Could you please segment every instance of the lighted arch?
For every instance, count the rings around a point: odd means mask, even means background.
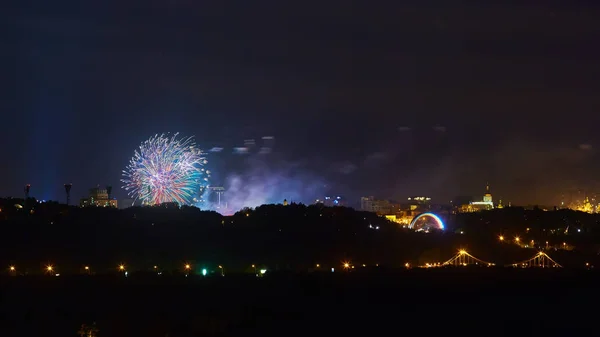
[[[437,224],[439,229],[444,230],[445,226],[441,218],[435,214],[430,212],[426,212],[420,214],[414,218],[411,222],[408,227],[413,230],[415,224],[420,218],[425,217],[429,217],[435,220]]]

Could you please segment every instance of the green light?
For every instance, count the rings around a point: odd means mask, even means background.
[[[202,275],[205,276],[207,275],[207,269],[202,269]]]

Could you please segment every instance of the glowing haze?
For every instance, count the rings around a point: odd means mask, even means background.
[[[229,214],[246,207],[253,208],[265,204],[282,203],[285,198],[288,202],[307,203],[312,203],[316,197],[322,196],[325,190],[325,185],[322,179],[304,170],[300,164],[292,164],[287,162],[269,165],[263,157],[257,156],[248,159],[245,163],[245,167],[238,172],[231,173],[225,177],[223,186],[225,190],[222,196],[220,209],[215,196],[208,196],[209,203],[199,207],[217,210],[223,214]]]

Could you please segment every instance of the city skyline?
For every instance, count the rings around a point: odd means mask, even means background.
[[[229,148],[213,147],[204,151],[207,158],[217,158],[216,166],[223,165],[219,160],[237,162],[240,171],[228,172],[213,172],[210,159],[207,166],[215,175],[217,180],[211,178],[208,184],[226,186],[226,191],[236,190],[228,196],[237,199],[234,203],[238,209],[245,207],[254,207],[266,203],[277,203],[284,199],[294,200],[308,204],[317,199],[329,195],[344,195],[352,205],[358,205],[362,196],[374,195],[381,199],[392,200],[404,200],[407,196],[422,195],[432,196],[436,203],[443,204],[451,203],[453,199],[464,196],[477,197],[483,193],[483,184],[474,180],[467,182],[469,189],[455,191],[439,186],[432,188],[429,184],[427,190],[398,190],[390,193],[388,189],[366,189],[362,192],[351,185],[332,187],[337,180],[326,181],[324,176],[303,172],[296,174],[293,170],[296,165],[284,160],[274,160],[275,165],[271,168],[268,163],[274,156],[278,156],[278,149],[274,145],[274,137],[261,137],[267,139],[269,147],[257,145],[254,139],[245,140],[243,146]],[[501,186],[494,186],[494,193],[500,200],[517,205],[565,206],[565,203],[583,203],[586,198],[594,198],[598,194],[588,184],[587,188],[567,188],[553,192],[551,196],[534,199],[523,199]],[[39,191],[36,184],[25,183],[32,190],[32,196],[42,200],[51,200],[62,201],[64,194],[63,184],[57,183],[51,191],[45,190]],[[87,190],[91,187],[103,184],[94,184],[86,187],[76,183],[74,193],[76,198],[87,197]],[[118,199],[131,199],[123,190],[123,183],[119,181],[113,195]],[[12,194],[8,193],[8,197],[22,197],[18,193]],[[583,151],[592,151],[588,146],[579,148]],[[234,196],[239,193],[253,196],[249,197]],[[39,181],[38,177],[29,181]],[[485,185],[489,188],[489,181]],[[48,184],[41,184],[47,188]],[[285,189],[278,186],[285,185]],[[255,191],[258,185],[259,192]],[[89,180],[88,176],[83,180]]]
[[[539,206],[549,208],[566,208],[588,212],[596,212],[596,208],[600,205],[597,193],[581,190],[571,191],[561,194],[560,202],[556,204],[541,204],[537,203],[515,204],[510,200],[496,197],[492,201],[492,197],[489,182],[482,193],[462,194],[457,194],[450,200],[437,200],[428,196],[416,196],[407,194],[396,197],[386,197],[376,194],[359,196],[357,199],[338,196],[334,194],[327,194],[317,195],[311,199],[305,200],[300,199],[272,198],[268,200],[263,197],[254,198],[252,202],[246,204],[242,203],[251,199],[237,197],[226,188],[221,186],[211,185],[198,188],[198,192],[190,202],[181,204],[203,208],[214,209],[226,208],[230,211],[234,211],[249,207],[252,208],[267,204],[274,204],[292,202],[307,204],[317,204],[321,203],[331,206],[347,206],[362,210],[374,211],[369,207],[365,208],[363,204],[364,199],[391,204],[425,204],[445,205],[457,207],[470,203],[478,208],[483,205],[487,209],[510,206],[525,207]],[[76,200],[80,200],[81,206],[96,198],[95,194],[99,190],[104,193],[109,189],[113,196],[102,199],[118,201],[126,201],[135,204],[144,205],[143,200],[126,194],[118,198],[112,194],[112,185],[108,184],[103,185],[98,184],[89,188],[79,196],[75,194]],[[31,194],[31,184],[25,184],[24,189],[24,196],[35,198],[40,201],[55,201],[61,203],[65,202],[64,185],[62,189],[64,195],[55,199],[43,199]],[[15,195],[10,195],[1,197],[23,198],[23,196]],[[230,203],[225,196],[231,197],[233,206],[229,206]],[[73,184],[64,184],[70,185],[69,194]],[[328,199],[336,201],[327,203]],[[475,210],[463,210],[469,212]]]
[[[476,192],[489,180],[497,195],[516,204],[558,204],[564,191],[578,189],[599,190],[596,174],[600,164],[596,149],[600,140],[596,131],[600,66],[595,61],[600,55],[594,32],[600,24],[596,18],[598,7],[582,12],[576,5],[523,7],[498,3],[492,10],[483,6],[449,6],[442,2],[428,7],[418,3],[393,3],[374,6],[347,3],[342,16],[335,1],[319,5],[318,12],[308,3],[288,11],[278,7],[248,6],[242,1],[234,1],[230,10],[214,4],[182,3],[156,6],[145,3],[126,4],[112,0],[77,7],[34,0],[36,7],[13,2],[0,15],[8,30],[0,66],[2,71],[0,107],[6,122],[0,124],[0,137],[5,145],[0,170],[0,195],[18,195],[24,184],[32,184],[32,194],[44,199],[59,199],[63,183],[72,183],[75,195],[101,182],[118,186],[118,176],[139,143],[155,133],[176,132],[195,137],[201,149],[223,149],[209,154],[208,160],[219,186],[235,180],[241,186],[260,183],[253,176],[278,178],[259,178],[273,185],[288,185],[280,195],[297,186],[311,185],[310,191],[345,195],[355,199],[373,193],[386,198],[423,194],[442,200]],[[248,139],[274,143],[253,153],[244,151]],[[123,19],[128,7],[141,14]]]
[[[220,0],[129,0],[75,1],[19,0],[1,6],[0,103],[0,220],[4,241],[0,244],[1,336],[239,336],[379,335],[416,330],[424,334],[558,336],[596,335],[592,310],[600,279],[600,132],[600,3],[589,1],[537,2],[475,1]],[[390,303],[418,305],[409,315],[388,309]]]

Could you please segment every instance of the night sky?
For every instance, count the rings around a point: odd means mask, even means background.
[[[600,191],[598,179],[600,164],[596,148],[600,146],[600,6],[578,0],[559,7],[502,5],[500,1],[475,2],[421,1],[176,1],[13,1],[0,9],[0,95],[2,158],[0,166],[0,196],[22,196],[24,183],[31,183],[33,197],[64,200],[63,183],[73,182],[73,198],[83,197],[92,186],[113,184],[118,198],[125,196],[120,186],[121,173],[139,143],[157,133],[175,132],[194,137],[205,150],[220,146],[224,150],[209,154],[209,168],[215,173],[212,182],[236,190],[239,198],[312,200],[327,194],[341,194],[354,201],[364,194],[401,200],[411,195],[427,195],[442,203],[457,195],[481,195],[488,180],[495,197],[517,204],[557,204],[561,194],[576,190]],[[265,135],[274,137],[268,145],[272,153],[235,154],[233,148],[244,146],[245,139],[255,139],[259,148]]]

